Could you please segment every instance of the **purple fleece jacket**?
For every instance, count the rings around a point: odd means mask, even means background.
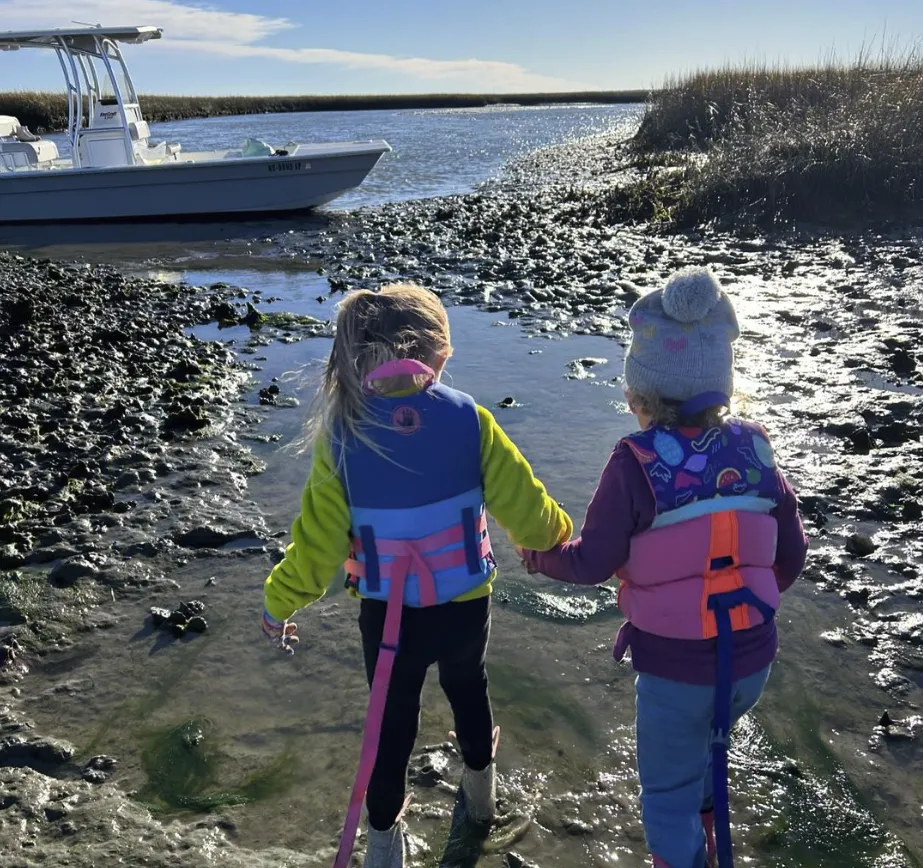
[[[631,538],[651,527],[656,515],[656,504],[643,470],[627,445],[620,442],[610,457],[588,509],[580,537],[545,552],[525,550],[524,559],[529,566],[549,577],[574,584],[595,585],[607,581],[628,561]],[[636,671],[691,684],[710,685],[715,683],[716,640],[685,640],[665,638],[629,626],[632,663]],[[780,591],[786,591],[794,582],[804,567],[808,544],[799,515],[796,495],[780,472],[783,500],[772,512],[778,523],[778,543],[774,570]],[[777,630],[774,622],[735,633],[734,679],[740,679],[761,670],[772,662],[778,650]]]

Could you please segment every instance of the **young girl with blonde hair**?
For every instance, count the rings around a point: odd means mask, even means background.
[[[781,593],[790,587],[803,568],[807,547],[795,494],[778,467],[765,430],[757,424],[728,416],[733,390],[733,343],[740,335],[734,307],[708,270],[694,267],[676,273],[664,288],[641,297],[629,313],[632,340],[624,371],[627,401],[641,429],[617,443],[586,513],[580,538],[544,552],[521,551],[526,567],[561,581],[596,585],[616,576],[620,577],[619,605],[626,618],[615,645],[616,660],[630,648],[636,673],[636,731],[643,825],[655,868],[703,868],[719,860],[721,868],[730,868],[732,861],[727,792],[727,740],[731,726],[759,700],[778,646],[774,617]]]
[[[490,594],[497,571],[485,520],[489,511],[517,545],[544,551],[571,537],[572,522],[533,475],[529,465],[489,413],[468,395],[440,384],[440,375],[452,352],[447,314],[435,294],[415,285],[402,284],[350,294],[339,306],[335,337],[311,423],[312,467],[286,554],[265,582],[264,635],[276,646],[291,653],[297,627],[289,621],[294,612],[318,600],[344,564],[349,592],[361,599],[359,623],[371,695],[361,758],[336,865],[347,865],[364,798],[369,822],[365,868],[398,868],[404,862],[404,838],[400,817],[405,805],[406,772],[418,730],[421,692],[429,666],[438,665],[440,684],[450,704],[464,764],[462,787],[470,820],[489,823],[495,812],[494,729],[485,664],[490,624]]]

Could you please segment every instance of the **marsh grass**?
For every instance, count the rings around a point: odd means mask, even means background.
[[[899,57],[862,55],[850,64],[829,63],[813,68],[753,66],[697,72],[685,78],[670,80],[653,98],[631,145],[636,156],[648,161],[639,181],[615,192],[609,202],[612,218],[655,219],[678,226],[718,223],[776,225],[806,220],[829,223],[895,220],[916,216],[923,199],[923,56],[911,51]]]
[[[588,103],[607,104],[640,103],[648,99],[648,90],[530,94],[457,94],[314,96],[247,96],[233,95],[217,97],[162,95],[139,96],[145,119],[151,122],[159,122],[208,117],[297,112],[398,109],[448,109],[485,107],[501,104],[515,104],[529,106],[562,103]],[[63,92],[0,92],[0,115],[13,115],[35,132],[61,131],[67,127],[67,104]]]

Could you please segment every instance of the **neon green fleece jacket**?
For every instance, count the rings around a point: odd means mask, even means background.
[[[350,512],[329,444],[319,442],[314,451],[310,475],[302,495],[301,510],[292,527],[292,542],[286,550],[284,559],[273,569],[264,586],[264,608],[274,618],[285,621],[296,611],[320,599],[350,554]],[[508,533],[514,544],[527,549],[545,551],[570,538],[573,530],[572,520],[546,492],[545,487],[533,474],[530,465],[485,408],[478,406],[481,440],[481,471],[487,510]],[[461,597],[459,601],[482,597],[491,593],[495,570],[484,584]]]

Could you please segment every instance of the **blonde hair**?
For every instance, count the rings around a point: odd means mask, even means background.
[[[312,445],[322,438],[331,444],[353,438],[379,451],[367,432],[369,426],[367,376],[387,361],[409,358],[433,367],[451,354],[450,332],[446,311],[435,294],[414,283],[398,283],[385,286],[378,291],[360,290],[351,293],[338,305],[334,342],[322,376],[307,425],[307,444]],[[404,375],[381,380],[375,390],[387,393],[421,385],[422,375]]]
[[[633,412],[640,412],[650,417],[654,425],[673,429],[681,424],[702,428],[711,428],[720,426],[729,414],[729,407],[718,405],[707,408],[689,419],[681,419],[679,412],[681,402],[665,399],[658,395],[625,389],[626,398]]]

